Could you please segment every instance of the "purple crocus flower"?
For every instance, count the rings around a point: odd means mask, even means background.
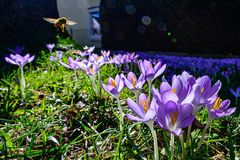
[[[114,79],[110,77],[108,80],[108,85],[106,86],[105,84],[101,83],[101,85],[105,91],[106,91],[110,94],[115,98],[118,98],[121,91],[124,87],[124,83],[122,77],[121,77],[118,75],[116,75],[115,79]]]
[[[155,108],[156,102],[156,101],[154,98],[151,103],[151,105],[146,95],[142,93],[141,95],[140,93],[138,104],[134,102],[131,98],[128,98],[127,101],[128,107],[138,116],[133,116],[129,114],[126,115],[127,118],[133,121],[140,122],[147,122],[153,120],[155,120],[156,114]]]
[[[56,51],[56,56],[55,57],[51,55],[50,58],[49,56],[50,61],[61,61],[63,53],[62,55],[61,51]]]
[[[235,113],[236,107],[230,108],[228,108],[230,104],[231,101],[229,100],[225,100],[223,101],[219,96],[212,104],[208,105],[207,109],[208,107],[209,119],[210,121],[214,119],[222,117],[231,115],[234,111]]]
[[[110,51],[101,50],[101,53],[103,57],[109,58],[110,54]]]
[[[157,114],[157,124],[162,128],[169,131],[173,134],[177,136],[178,136],[183,133],[182,129],[187,127],[193,123],[194,117],[192,113],[193,111],[193,107],[190,103],[180,104],[178,102],[179,99],[175,93],[171,91],[166,91],[168,92],[163,93],[160,100],[159,98],[157,101],[157,107],[155,107]]]
[[[98,56],[97,54],[93,54],[89,56],[89,61],[96,64],[97,66],[101,67],[105,62],[105,57],[101,56]]]
[[[84,72],[91,78],[99,71],[99,67],[95,64],[90,62],[90,61],[83,60],[83,62],[82,60],[79,64],[78,62],[78,65],[83,72]]]
[[[18,54],[15,55],[11,54],[10,53],[10,57],[5,57],[5,60],[9,63],[16,65],[20,66],[18,67],[23,67],[24,65],[33,61],[34,60],[34,56],[31,56],[30,58],[30,54],[26,54],[25,56],[22,56]]]
[[[231,87],[230,90],[231,94],[236,98],[240,97],[240,87],[237,87],[236,91],[234,91]]]
[[[47,44],[46,46],[51,53],[52,51],[55,46],[54,42],[53,44]]]
[[[68,57],[68,64],[66,64],[60,61],[59,63],[68,68],[71,69],[75,70],[80,69],[80,63],[79,59],[73,60],[72,57]]]
[[[150,61],[146,60],[142,61],[141,59],[138,64],[140,70],[143,75],[148,82],[150,83],[156,78],[163,73],[166,67],[166,64],[162,65],[161,61],[160,63],[159,61],[153,68],[153,64]]]
[[[177,96],[179,100],[178,103],[192,103],[192,102],[194,98],[194,93],[193,86],[195,83],[195,78],[184,71],[182,74],[177,76],[175,74],[172,78],[172,85],[169,84],[163,76],[163,81],[160,86],[160,92],[156,89],[154,87],[153,92],[153,94],[156,96],[160,97],[160,95],[167,91],[171,91],[175,93]]]
[[[131,71],[127,74],[129,75],[126,77],[122,74],[121,75],[123,78],[125,84],[130,90],[134,90],[134,91],[142,89],[143,84],[144,86],[145,80],[143,75],[139,75],[141,76],[137,79],[136,75],[132,72]]]
[[[91,47],[86,46],[82,49],[84,49],[86,53],[86,55],[88,55],[92,54],[93,50],[94,52],[95,46]]]
[[[196,80],[195,91],[195,97],[193,101],[193,104],[196,106],[206,105],[210,103],[214,100],[215,100],[216,96],[218,93],[221,87],[221,81],[218,80],[212,87],[211,85],[211,81],[209,77],[205,75],[206,76],[201,77]]]

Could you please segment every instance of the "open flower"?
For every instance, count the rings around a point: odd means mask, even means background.
[[[212,104],[208,105],[209,119],[211,120],[222,117],[231,115],[234,111],[235,113],[236,107],[230,108],[228,108],[230,104],[231,101],[229,100],[225,100],[223,101],[219,96]]]
[[[5,57],[5,60],[9,63],[16,65],[20,66],[18,67],[23,67],[24,65],[33,61],[34,60],[34,56],[29,57],[31,56],[28,54],[24,55],[26,56],[22,56],[18,54],[15,55],[11,54],[10,53],[10,57]]]
[[[166,65],[165,63],[163,66],[161,62],[158,62],[153,68],[153,64],[150,61],[146,60],[142,61],[141,59],[138,64],[140,70],[143,75],[148,82],[151,82],[165,71]]]
[[[105,91],[106,91],[110,94],[115,98],[118,98],[121,91],[124,87],[124,83],[122,78],[118,75],[116,75],[115,79],[114,79],[110,77],[108,80],[108,85],[106,86],[105,84],[101,83],[101,85]]]
[[[212,87],[211,85],[211,81],[209,77],[205,75],[206,76],[201,77],[196,80],[195,91],[195,97],[193,101],[193,104],[196,106],[206,105],[210,103],[215,100],[216,97],[221,87],[221,81],[218,80]]]
[[[131,90],[135,90],[134,91],[142,89],[143,84],[144,86],[145,80],[143,75],[139,75],[141,76],[137,79],[136,75],[132,72],[131,71],[127,74],[129,75],[126,77],[122,74],[120,75],[123,77],[125,85]]]
[[[54,56],[51,55],[49,58],[50,61],[61,61],[63,53],[62,55],[61,51],[56,51],[56,55]]]
[[[154,98],[151,103],[151,105],[148,99],[144,93],[140,94],[138,104],[134,102],[131,98],[128,98],[127,101],[128,107],[138,116],[133,116],[129,114],[126,115],[127,118],[134,121],[141,122],[147,122],[151,120],[155,120],[156,113],[155,109],[156,101]]]
[[[160,92],[161,94],[167,91],[171,91],[175,93],[177,96],[179,100],[178,104],[179,103],[192,103],[192,102],[194,98],[194,93],[193,86],[195,83],[195,78],[187,73],[188,72],[183,72],[182,74],[177,76],[175,74],[172,78],[172,85],[170,85],[163,77],[163,81],[160,86]],[[158,90],[157,91],[154,87],[153,92],[154,95],[159,97]]]
[[[83,61],[85,60],[81,61],[82,62],[78,63],[78,65],[82,71],[86,73],[90,78],[94,78],[93,77],[99,70],[99,66],[98,66],[94,63],[89,62],[91,61]]]
[[[164,92],[161,96],[161,99],[157,99],[157,107],[155,107],[157,114],[157,124],[162,128],[169,131],[175,135],[178,136],[183,133],[182,129],[187,127],[192,124],[192,123],[194,119],[193,112],[193,108],[192,104],[188,103],[182,104],[178,103],[179,99],[175,93],[171,91],[166,91],[168,92]]]
[[[73,58],[72,57],[68,57],[68,64],[66,64],[60,61],[59,63],[68,68],[71,69],[75,70],[80,69],[80,65],[79,67],[80,63],[79,59],[73,60]]]
[[[46,46],[51,53],[52,51],[55,46],[54,42],[53,44],[47,44]]]
[[[89,56],[89,61],[96,64],[97,66],[101,67],[105,62],[105,57],[104,56],[100,56],[96,54],[93,54]]]

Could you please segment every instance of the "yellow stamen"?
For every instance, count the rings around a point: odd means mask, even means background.
[[[131,76],[130,75],[130,79],[134,87],[136,86],[137,81],[135,77]]]
[[[200,92],[203,93],[204,89],[204,88],[203,86]]]
[[[111,80],[110,86],[111,85],[115,87],[117,87],[117,85],[115,81],[116,80]]]
[[[176,89],[174,88],[172,88],[172,92],[176,94]]]
[[[97,60],[98,60],[102,57],[98,56]]]
[[[144,99],[140,101],[142,102],[141,103],[145,112],[147,112],[149,108],[148,105],[148,101]]]
[[[218,108],[220,108],[222,104],[221,105],[222,99],[219,97],[218,97],[213,106],[213,109],[218,110],[220,109]]]
[[[178,117],[178,112],[173,112],[175,113],[170,113],[170,117],[171,123],[173,126],[175,124]]]

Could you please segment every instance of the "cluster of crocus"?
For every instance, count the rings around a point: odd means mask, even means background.
[[[196,78],[184,71],[181,75],[174,75],[172,78],[172,84],[168,83],[163,76],[162,82],[159,88],[160,89],[152,88],[153,97],[151,102],[150,99],[150,95],[148,99],[145,94],[140,94],[139,100],[135,102],[129,98],[127,99],[127,103],[129,107],[137,116],[127,115],[127,118],[134,121],[148,123],[156,120],[157,125],[164,130],[170,132],[171,138],[170,144],[170,148],[172,152],[172,157],[174,152],[174,136],[179,136],[182,144],[182,151],[184,155],[184,142],[182,136],[184,132],[183,129],[189,127],[190,127],[189,133],[191,133],[191,128],[192,123],[196,117],[197,113],[200,111],[200,107],[206,107],[208,111],[208,117],[206,125],[203,131],[202,137],[199,143],[197,150],[199,149],[202,143],[207,129],[211,121],[217,118],[230,115],[234,112],[236,108],[227,108],[230,104],[230,100],[223,100],[218,97],[218,93],[221,87],[221,82],[217,81],[214,85],[211,85],[211,81],[208,76],[204,76],[196,79]],[[150,75],[148,70],[144,70],[145,76]],[[154,71],[151,72],[153,73],[150,77],[150,80],[154,79]],[[151,63],[145,61],[145,66]],[[140,65],[144,66],[142,61]]]
[[[5,60],[9,63],[16,65],[18,65],[20,67],[21,73],[21,79],[20,86],[22,93],[23,98],[24,96],[24,92],[26,85],[25,81],[23,68],[25,64],[29,63],[33,61],[35,56],[30,56],[30,54],[26,54],[25,56],[21,56],[20,54],[14,54],[16,55],[10,54],[10,56],[9,57],[5,57]]]

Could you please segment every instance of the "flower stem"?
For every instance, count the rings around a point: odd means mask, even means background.
[[[192,125],[191,123],[188,127],[187,135],[187,139],[186,142],[188,148],[189,146],[191,151],[191,142],[190,144],[191,132]]]
[[[148,98],[150,101],[151,95],[151,81],[148,81],[149,86],[148,90],[149,88],[148,93]]]
[[[98,93],[97,88],[96,89],[95,77],[93,76],[92,78],[91,76],[93,89],[97,97]]]
[[[133,91],[135,95],[136,103],[138,102],[138,95],[137,90],[135,90]]]
[[[184,142],[183,134],[182,134],[179,136],[181,145],[182,153],[182,160],[184,160],[185,155]]]
[[[75,87],[74,87],[76,90],[78,79],[77,74],[77,70],[74,70],[75,80]]]
[[[156,132],[154,129],[153,125],[154,121],[150,121],[146,123],[149,127],[151,131],[154,143],[154,160],[159,160],[158,149],[157,137]]]
[[[120,102],[119,95],[117,98],[118,105],[118,109],[120,114],[120,129],[122,132],[123,129],[123,125],[122,127],[123,123],[123,115],[122,108]]]
[[[170,133],[170,146],[171,156],[171,160],[175,159],[174,158],[174,134]]]
[[[100,86],[101,84],[100,70],[100,68],[98,72],[97,71],[98,77],[98,81],[100,88],[99,86],[99,97],[101,98],[102,87]]]
[[[205,127],[204,128],[203,133],[202,131],[202,136],[198,144],[198,146],[196,150],[196,152],[199,150],[202,144],[205,137],[206,132],[210,124],[211,120],[209,118],[208,120]]]
[[[24,97],[24,92],[26,85],[24,75],[23,67],[20,67],[21,73],[21,81],[20,88],[21,86],[22,97]]]

